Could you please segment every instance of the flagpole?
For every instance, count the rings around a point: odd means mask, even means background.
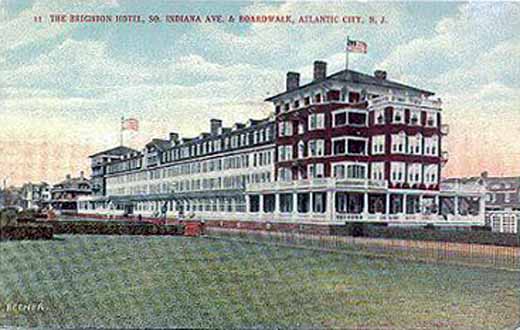
[[[348,71],[349,61],[349,51],[348,46],[349,40],[349,36],[347,36],[346,54],[345,65],[346,75]]]
[[[124,122],[124,116],[121,117],[120,132],[120,146],[123,146],[123,138]]]

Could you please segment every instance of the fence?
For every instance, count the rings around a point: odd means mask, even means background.
[[[344,252],[365,255],[387,257],[426,262],[486,267],[516,271],[520,271],[520,248],[473,244],[447,242],[402,240],[343,236],[318,235],[283,232],[275,232],[214,228],[207,228],[207,234],[211,237],[235,239],[251,243],[273,244],[280,246],[286,246],[336,252]]]

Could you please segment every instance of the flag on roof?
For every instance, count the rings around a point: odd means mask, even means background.
[[[138,131],[139,129],[139,123],[137,119],[133,118],[127,118],[129,119],[124,119],[122,123],[122,130],[127,130]]]
[[[347,52],[360,53],[367,53],[367,49],[368,47],[366,43],[362,41],[356,40],[351,40],[347,38],[347,45],[346,50]]]

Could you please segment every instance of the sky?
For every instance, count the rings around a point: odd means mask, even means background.
[[[238,2],[201,2],[97,0],[83,1],[30,1],[0,0],[0,179],[7,178],[9,184],[43,181],[54,183],[68,175],[89,174],[89,154],[119,145],[120,116],[137,118],[141,124],[139,132],[125,135],[125,144],[140,149],[151,138],[165,138],[171,130],[189,138],[209,130],[209,118],[221,118],[226,125],[267,116],[273,109],[264,99],[283,90],[287,71],[301,72],[303,82],[311,80],[313,60],[327,61],[329,73],[343,69],[345,59],[344,46],[346,37],[365,41],[369,48],[367,55],[350,55],[349,68],[366,73],[379,69],[386,70],[390,79],[433,91],[443,99],[443,121],[450,125],[450,135],[443,141],[451,159],[443,169],[443,176],[468,176],[487,171],[493,175],[520,175],[520,34],[520,3],[454,2]],[[382,25],[362,24],[169,24],[165,23],[105,24],[50,23],[49,14],[139,14],[147,21],[150,15],[248,15],[337,15],[384,16],[387,23]],[[34,16],[42,16],[41,24],[34,21]]]

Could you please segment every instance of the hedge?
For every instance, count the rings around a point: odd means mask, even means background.
[[[29,239],[33,240],[44,239],[53,239],[53,227],[49,225],[43,224],[25,224],[23,225],[16,225],[2,226],[0,229],[0,240],[25,240]]]
[[[520,234],[511,234],[492,232],[487,227],[467,228],[461,230],[433,227],[395,227],[357,222],[353,222],[342,226],[337,226],[331,229],[331,234],[338,235],[360,237],[381,238],[411,240],[436,241],[490,245],[505,246],[520,246]]]
[[[56,234],[76,234],[87,235],[91,234],[98,235],[184,235],[184,225],[159,225],[147,223],[146,224],[140,223],[120,221],[49,221],[48,223],[52,225]]]

